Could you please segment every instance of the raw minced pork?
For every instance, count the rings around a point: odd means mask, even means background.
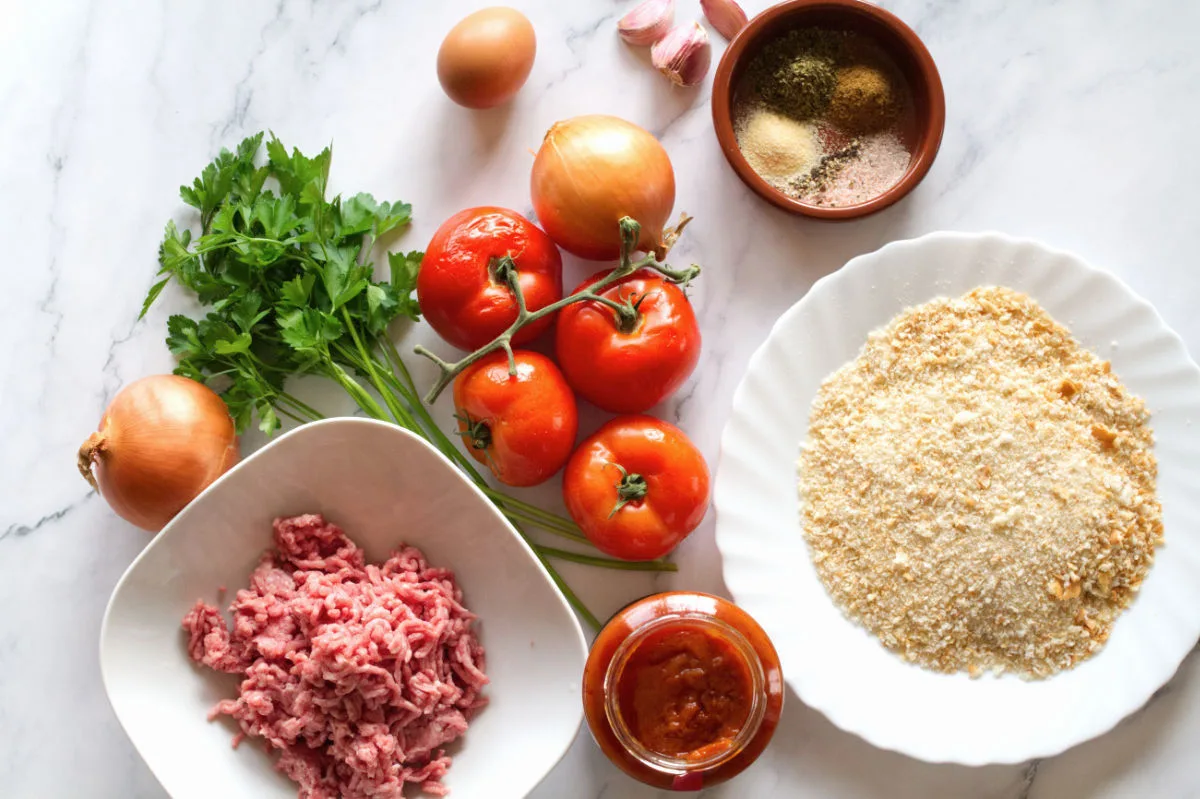
[[[443,747],[464,733],[472,716],[485,704],[484,650],[472,629],[473,615],[462,605],[462,594],[451,571],[430,567],[419,550],[404,546],[380,566],[365,564],[363,552],[337,527],[315,514],[275,520],[274,549],[267,551],[250,578],[250,587],[239,591],[231,607],[234,625],[231,633],[217,608],[200,600],[182,621],[192,659],[214,669],[243,676],[238,697],[220,702],[209,716],[231,715],[242,728],[233,745],[246,736],[259,737],[280,754],[276,766],[299,785],[299,799],[401,798],[405,784],[415,783],[428,793],[442,796],[447,790],[441,781],[451,762]]]

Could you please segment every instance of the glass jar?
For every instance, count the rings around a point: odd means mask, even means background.
[[[763,752],[777,726],[783,703],[782,673],[777,653],[761,626],[737,606],[716,596],[693,592],[667,592],[643,598],[619,611],[596,637],[585,668],[583,694],[585,713],[593,737],[609,759],[629,775],[651,786],[675,790],[699,790],[735,777]]]

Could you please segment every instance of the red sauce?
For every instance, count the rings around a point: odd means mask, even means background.
[[[727,747],[749,718],[753,697],[753,678],[746,660],[727,638],[706,627],[682,620],[654,629],[632,651],[617,680],[618,706],[622,719],[633,736],[649,750],[674,757],[690,755],[697,761],[705,760]]]
[[[783,703],[783,683],[778,656],[762,628],[746,613],[725,599],[697,592],[667,592],[642,599],[617,612],[595,639],[585,668],[583,691],[585,713],[592,735],[606,756],[629,775],[649,785],[679,791],[699,790],[735,777],[762,753],[776,729]]]

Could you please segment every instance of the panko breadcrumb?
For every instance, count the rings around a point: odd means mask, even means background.
[[[800,457],[800,488],[804,533],[818,574],[839,608],[906,660],[941,672],[1013,672],[1030,679],[1050,676],[1095,654],[1104,645],[1120,612],[1130,604],[1149,569],[1163,532],[1149,417],[1142,400],[1127,391],[1106,362],[1084,349],[1030,297],[1006,288],[983,287],[956,299],[937,299],[904,312],[870,336],[859,356],[825,380],[811,410],[809,434]]]

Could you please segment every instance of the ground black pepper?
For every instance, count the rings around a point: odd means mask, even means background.
[[[791,186],[798,195],[823,191],[827,188],[830,181],[844,166],[858,155],[861,149],[861,142],[857,139],[853,139],[843,147],[822,156],[811,170],[806,174],[791,182]]]

